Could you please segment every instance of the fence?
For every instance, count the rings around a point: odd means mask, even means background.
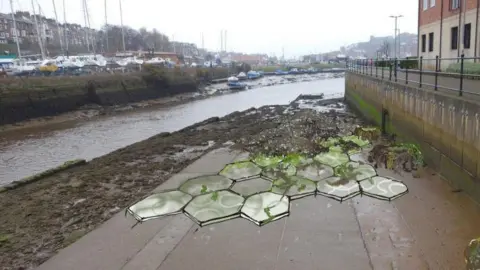
[[[380,79],[404,83],[408,85],[412,84],[420,88],[428,88],[437,91],[441,90],[456,94],[460,96],[467,94],[480,97],[480,58],[468,57],[461,55],[461,57],[455,58],[440,58],[437,56],[434,58],[426,58],[420,57],[400,59],[373,59],[351,60],[347,62],[346,66],[349,71],[372,76]]]

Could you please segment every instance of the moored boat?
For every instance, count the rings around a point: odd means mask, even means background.
[[[248,86],[244,83],[240,82],[238,78],[233,76],[228,78],[227,86],[228,86],[230,90],[242,90],[246,88]]]

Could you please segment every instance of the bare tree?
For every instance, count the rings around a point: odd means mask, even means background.
[[[383,57],[384,55],[387,59],[389,57],[390,49],[390,43],[386,40],[385,40],[382,45],[380,51],[381,53],[382,51]]]

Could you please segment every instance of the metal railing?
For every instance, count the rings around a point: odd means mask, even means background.
[[[437,56],[434,58],[426,58],[420,57],[401,59],[372,59],[350,60],[346,62],[346,68],[351,72],[367,75],[385,80],[403,83],[407,85],[413,85],[422,88],[428,88],[437,91],[441,90],[455,93],[461,96],[468,94],[480,96],[480,57],[466,57],[462,55],[457,58],[440,58]]]

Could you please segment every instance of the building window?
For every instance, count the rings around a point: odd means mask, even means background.
[[[464,39],[463,41],[465,50],[470,48],[471,32],[471,23],[469,23],[464,25]]]
[[[426,34],[422,35],[421,39],[422,39],[421,47],[421,51],[424,52],[426,52],[426,35],[424,35]]]
[[[429,37],[427,38],[429,38],[428,43],[429,44],[428,47],[429,52],[433,52],[434,48],[434,33],[432,32],[433,33],[429,33]]]
[[[451,10],[454,10],[459,8],[460,6],[460,0],[450,0],[450,4],[451,4],[450,6]]]
[[[430,0],[430,7],[435,7],[435,0]]]
[[[424,11],[428,9],[428,0],[423,0],[423,9]]]
[[[456,50],[458,47],[458,27],[452,27],[451,30],[451,48],[452,50]]]

